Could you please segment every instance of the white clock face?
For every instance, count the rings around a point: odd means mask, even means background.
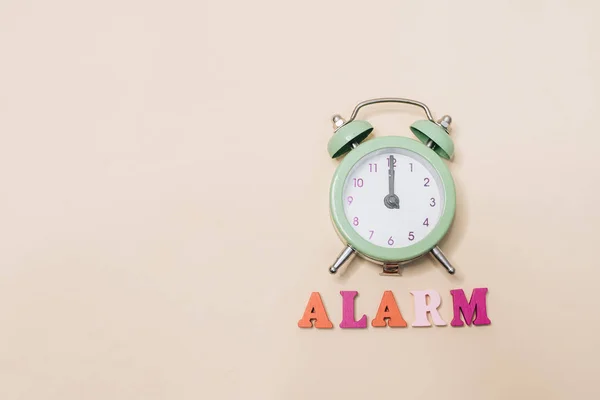
[[[409,150],[391,147],[377,150],[362,157],[351,170],[344,184],[343,196],[345,216],[357,233],[372,244],[386,248],[400,248],[410,246],[422,240],[434,229],[442,214],[445,201],[444,187],[442,181],[434,167],[423,157]]]

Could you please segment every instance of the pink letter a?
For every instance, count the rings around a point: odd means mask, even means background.
[[[461,310],[466,323],[469,327],[472,321],[474,325],[489,325],[491,322],[487,315],[486,304],[486,296],[488,289],[486,288],[474,288],[470,300],[468,303],[464,291],[461,289],[451,290],[450,292],[453,298],[453,304],[454,316],[450,326],[456,327],[465,325],[464,324],[460,316]],[[476,318],[473,320],[473,315]]]

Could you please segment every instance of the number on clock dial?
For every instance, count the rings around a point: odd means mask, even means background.
[[[407,150],[397,149],[382,149],[366,155],[352,168],[347,176],[343,196],[347,217],[353,229],[366,240],[378,246],[389,248],[399,248],[413,245],[423,239],[436,226],[443,208],[437,205],[444,199],[443,186],[437,172],[424,158]],[[397,195],[399,207],[394,207],[384,201],[387,195]]]

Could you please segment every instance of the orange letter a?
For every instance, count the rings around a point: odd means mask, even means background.
[[[387,321],[387,325],[391,327],[406,327],[408,323],[403,319],[392,292],[388,290],[384,292],[376,317],[372,321],[372,327],[385,327]]]
[[[298,326],[301,328],[313,328],[312,320],[315,320],[314,327],[319,328],[333,328],[333,325],[329,319],[326,312],[321,299],[319,292],[313,292],[311,295],[302,318],[302,319],[298,321]]]

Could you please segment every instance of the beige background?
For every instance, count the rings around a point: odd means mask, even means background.
[[[599,166],[600,48],[597,1],[376,1],[372,2],[320,1],[16,1],[0,1],[0,397],[4,399],[337,399],[392,398],[421,399],[550,399],[597,398],[598,314],[596,292],[600,275],[597,262]],[[327,268],[342,247],[328,217],[328,187],[337,163],[327,157],[331,114],[349,115],[357,101],[378,96],[401,96],[426,101],[436,116],[453,115],[456,156],[450,167],[457,184],[459,202],[455,223],[442,247],[459,271],[452,278],[429,258],[406,270],[403,278],[383,279],[374,266],[358,259],[343,276],[329,276]],[[449,289],[488,287],[489,327],[340,330],[341,290],[358,290],[357,312],[373,319],[383,290],[393,290],[407,322],[413,322],[411,290],[436,289],[443,295],[441,314],[449,323],[452,313]],[[376,135],[409,135],[408,124],[423,116],[415,108],[382,106],[361,113],[376,126]],[[299,329],[296,324],[312,291],[320,291],[335,328],[329,331]]]

